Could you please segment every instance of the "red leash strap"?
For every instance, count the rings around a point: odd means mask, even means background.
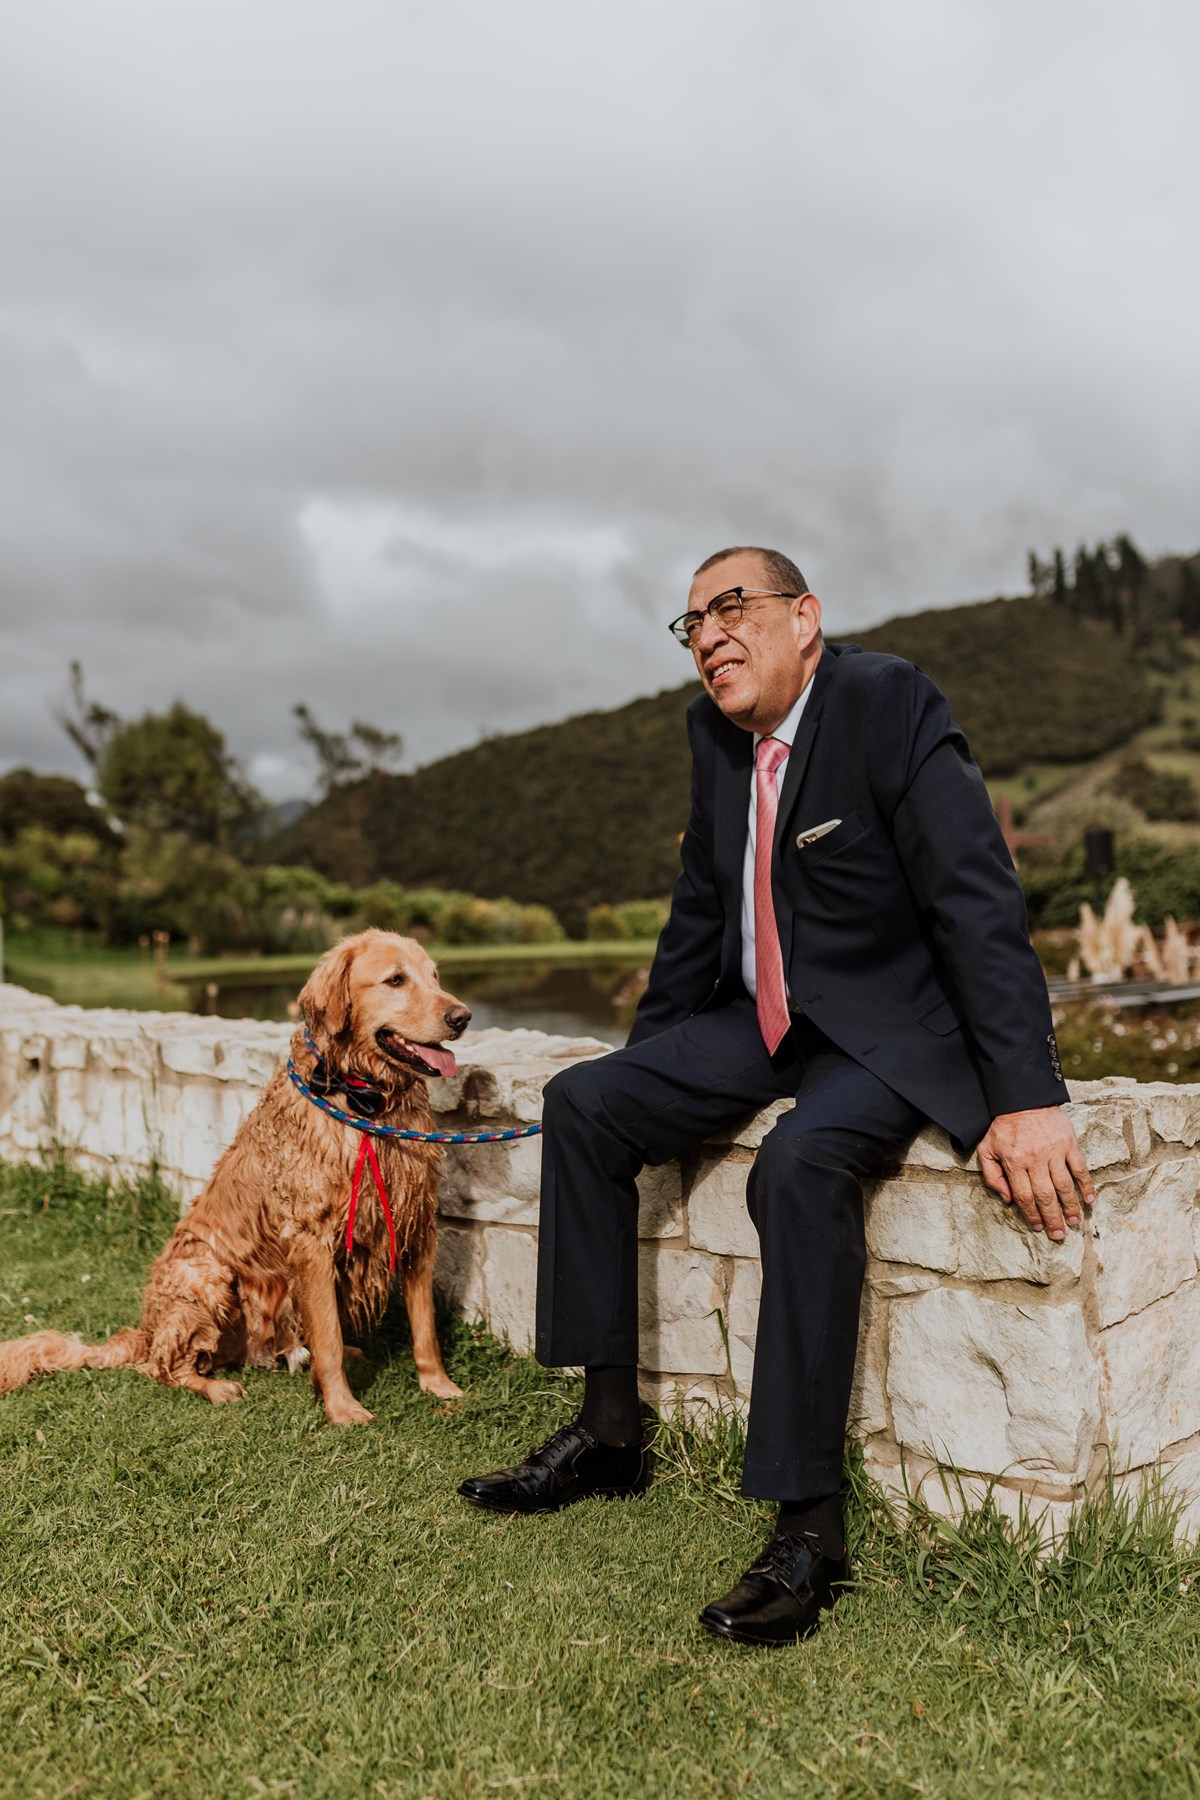
[[[346,1232],[346,1244],[348,1253],[352,1253],[354,1226],[363,1171],[364,1161],[369,1163],[386,1221],[390,1244],[390,1259],[389,1270],[394,1271],[397,1258],[396,1236],[393,1217],[372,1138],[364,1133],[361,1137],[359,1150],[353,1177]]]

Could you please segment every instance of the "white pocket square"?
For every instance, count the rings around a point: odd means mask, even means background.
[[[843,821],[839,818],[834,818],[802,831],[796,838],[796,844],[799,849],[804,849],[839,826]]]

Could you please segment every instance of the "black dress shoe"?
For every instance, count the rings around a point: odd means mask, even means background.
[[[757,1560],[728,1595],[706,1607],[699,1616],[701,1625],[714,1634],[749,1643],[772,1646],[802,1640],[817,1629],[821,1612],[832,1607],[839,1593],[850,1581],[846,1557],[834,1558],[825,1555],[815,1537],[808,1535],[778,1534],[770,1540]]]
[[[557,1432],[521,1465],[484,1476],[464,1480],[457,1492],[475,1504],[491,1510],[522,1514],[549,1513],[590,1496],[629,1497],[643,1493],[648,1478],[648,1455],[641,1446],[617,1447],[601,1444],[585,1427],[575,1420]]]

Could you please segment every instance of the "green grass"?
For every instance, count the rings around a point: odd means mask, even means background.
[[[442,968],[485,970],[498,967],[553,964],[576,967],[636,964],[652,959],[656,945],[655,939],[590,941],[568,940],[546,943],[513,943],[470,945],[428,944],[427,949]],[[305,977],[317,959],[313,953],[206,959],[180,959],[170,964],[170,981],[182,983],[216,980],[228,983],[273,982],[285,977]]]
[[[138,948],[110,948],[57,927],[35,927],[25,932],[5,932],[3,979],[63,1003],[92,1007],[132,1007],[142,1010],[178,1010],[187,1006],[187,998],[174,984],[175,962],[168,949],[167,968],[171,979],[161,980],[150,952]]]
[[[813,1643],[776,1653],[745,1650],[703,1636],[694,1615],[758,1549],[767,1513],[736,1496],[738,1432],[730,1420],[711,1442],[674,1427],[660,1434],[659,1477],[640,1503],[587,1504],[539,1521],[481,1516],[454,1497],[457,1482],[533,1445],[573,1407],[573,1387],[465,1326],[446,1327],[447,1360],[468,1391],[454,1411],[419,1396],[401,1323],[391,1314],[356,1379],[380,1423],[351,1434],[326,1428],[303,1378],[250,1373],[246,1402],[218,1411],[126,1372],[61,1376],[0,1400],[0,1794],[7,1796],[442,1796],[543,1793],[559,1796],[1044,1796],[1195,1795],[1200,1706],[1200,1563],[1171,1547],[1171,1518],[1159,1507],[1098,1506],[1055,1561],[1038,1564],[1029,1535],[1012,1540],[985,1514],[960,1532],[897,1523],[856,1474],[849,1513],[859,1583]],[[0,1336],[25,1330],[24,1317],[101,1334],[135,1318],[144,1271],[174,1212],[153,1183],[109,1192],[56,1167],[0,1171]]]

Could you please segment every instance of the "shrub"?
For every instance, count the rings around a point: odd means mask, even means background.
[[[546,943],[563,941],[566,935],[564,928],[552,910],[546,906],[533,903],[521,905],[519,909],[519,925],[520,941],[526,943]]]
[[[1137,920],[1159,930],[1169,913],[1182,924],[1200,921],[1200,844],[1178,847],[1132,836],[1117,839],[1116,873],[1128,878],[1134,893]],[[1020,873],[1032,930],[1077,927],[1081,905],[1086,899],[1094,908],[1103,905],[1115,876],[1097,883],[1085,876],[1082,849],[1065,859],[1034,850],[1022,852]]]
[[[602,905],[590,908],[587,914],[587,938],[597,941],[641,940],[658,938],[669,914],[669,901],[662,899],[623,902],[618,905]]]
[[[500,941],[497,911],[493,903],[482,899],[463,895],[451,897],[443,907],[435,929],[439,939],[449,945],[485,944]]]
[[[617,941],[627,936],[615,906],[608,904],[601,904],[589,908],[586,915],[586,938],[593,941]]]
[[[108,844],[78,829],[63,834],[42,825],[28,825],[18,831],[11,845],[0,844],[0,882],[6,905],[14,915],[76,927],[98,925],[111,898],[116,878],[113,855]]]
[[[1122,760],[1109,784],[1110,791],[1131,802],[1150,820],[1191,821],[1200,817],[1200,808],[1193,783],[1186,775],[1156,769],[1143,758],[1132,757]]]
[[[382,880],[357,891],[357,909],[363,925],[406,934],[412,921],[406,892],[398,883]]]

